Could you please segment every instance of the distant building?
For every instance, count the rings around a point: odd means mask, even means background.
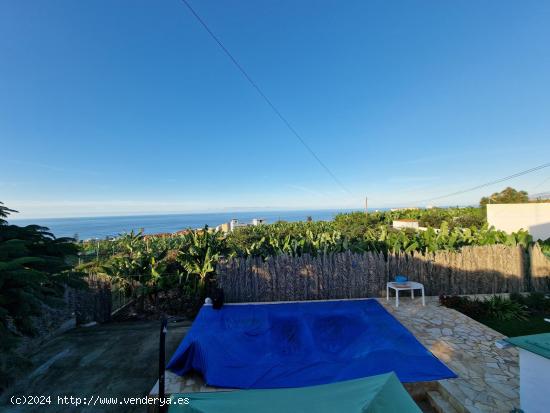
[[[180,230],[175,232],[174,234],[177,235],[186,235],[194,231],[190,229],[183,229],[185,230]]]
[[[224,223],[217,226],[215,228],[216,231],[221,231],[225,233],[230,232],[230,223],[228,222],[226,223]]]
[[[404,211],[414,210],[418,210],[421,208],[417,207],[404,207],[402,208],[391,208],[390,210],[391,212]]]
[[[418,220],[414,219],[400,219],[398,220],[394,220],[392,223],[393,228],[399,229],[402,228],[409,228],[418,230],[420,228]]]
[[[542,192],[544,193],[539,193],[531,195],[529,195],[529,200],[533,202],[550,202],[550,192]]]
[[[220,224],[221,225],[216,226],[216,231],[221,231],[227,233],[227,232],[231,232],[235,229],[240,227],[255,226],[261,225],[265,223],[265,220],[260,218],[254,218],[250,224],[246,223],[241,223],[236,219],[231,219],[229,222]]]
[[[501,204],[487,204],[487,220],[489,225],[508,233],[516,232],[521,229],[526,230],[533,236],[534,240],[545,240],[550,238],[550,203],[539,202],[539,203]]]

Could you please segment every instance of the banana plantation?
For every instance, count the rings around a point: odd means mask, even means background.
[[[198,298],[205,296],[207,287],[214,285],[215,270],[219,260],[237,257],[259,257],[264,260],[280,255],[299,256],[305,254],[314,256],[349,251],[357,253],[372,251],[384,253],[412,252],[429,253],[443,250],[452,251],[468,246],[501,244],[511,246],[520,245],[527,247],[532,241],[527,231],[509,234],[489,228],[484,224],[465,228],[457,225],[456,217],[463,217],[476,212],[474,207],[459,215],[455,210],[441,210],[440,225],[436,228],[430,226],[424,231],[391,228],[390,222],[397,216],[412,216],[420,211],[403,211],[396,213],[376,213],[366,216],[362,213],[340,214],[331,222],[279,222],[268,225],[244,227],[227,234],[204,228],[170,236],[148,236],[140,232],[126,233],[114,240],[92,241],[82,243],[81,263],[77,269],[90,274],[99,274],[108,278],[117,289],[129,297],[151,297],[162,291],[177,289],[186,296]]]

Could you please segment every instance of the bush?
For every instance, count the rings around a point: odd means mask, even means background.
[[[523,295],[518,293],[514,293],[510,294],[510,300],[514,301],[521,305],[525,306],[530,313],[534,315],[538,315],[542,316],[549,312],[550,312],[550,298],[547,298],[544,293],[538,292],[532,292],[527,295]]]
[[[491,318],[501,320],[512,320],[514,319],[523,320],[527,319],[528,314],[527,307],[518,300],[526,299],[517,293],[509,299],[498,296],[494,296],[486,300],[481,300],[477,298],[441,295],[439,299],[441,305],[454,309],[474,319],[479,320],[485,318]]]
[[[467,215],[462,215],[455,218],[453,222],[453,226],[457,226],[463,228],[470,228],[472,227],[481,228],[485,225],[486,221],[485,217],[480,213],[474,213]]]
[[[514,293],[510,293],[509,298],[511,300],[517,302],[521,304],[525,304],[525,299],[523,295],[521,293],[513,292]]]
[[[522,320],[526,320],[528,313],[525,306],[515,301],[498,296],[494,296],[484,302],[487,309],[487,316],[491,318],[502,320],[511,320],[515,319]]]
[[[543,313],[550,310],[550,299],[546,297],[544,293],[538,292],[531,292],[524,300],[524,304],[531,310],[538,313]]]
[[[73,266],[76,262],[78,249],[73,239],[67,238],[55,238],[47,228],[34,225],[23,226],[11,225],[5,220],[12,211],[0,202],[0,394],[12,380],[19,364],[26,360],[22,357],[17,355],[14,350],[20,337],[25,335],[30,336],[36,333],[32,317],[41,315],[42,304],[61,304],[65,285],[76,287],[85,287],[80,273],[73,271]]]
[[[484,302],[476,298],[472,299],[469,297],[453,296],[441,295],[439,299],[441,305],[454,309],[472,318],[477,320],[487,316],[488,309]]]
[[[430,227],[439,228],[442,224],[444,222],[448,221],[449,216],[445,213],[443,213],[438,209],[434,208],[425,211],[420,218],[419,221],[420,226],[425,227]]]
[[[542,251],[550,260],[550,238],[549,238],[544,241],[540,242],[539,243]]]

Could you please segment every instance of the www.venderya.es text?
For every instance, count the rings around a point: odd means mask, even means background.
[[[112,397],[95,395],[91,395],[86,397],[68,396],[46,396],[42,395],[38,396],[14,396],[10,398],[11,405],[54,405],[77,406],[94,406],[117,405],[155,405],[159,406],[178,405],[186,405],[190,403],[190,399],[186,397],[163,397],[165,398],[151,396],[137,397]]]

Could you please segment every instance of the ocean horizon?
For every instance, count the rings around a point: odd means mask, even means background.
[[[237,219],[241,222],[249,223],[254,218],[264,218],[268,224],[281,220],[292,222],[303,221],[310,217],[315,221],[323,221],[332,220],[337,214],[356,211],[359,209],[328,209],[326,210],[283,210],[204,213],[169,214],[147,215],[111,216],[87,217],[53,218],[42,218],[8,219],[9,223],[22,226],[34,224],[46,227],[57,237],[75,237],[81,240],[110,238],[132,230],[138,231],[142,229],[145,234],[172,233],[180,230],[201,228],[205,226],[214,227],[232,219]]]

